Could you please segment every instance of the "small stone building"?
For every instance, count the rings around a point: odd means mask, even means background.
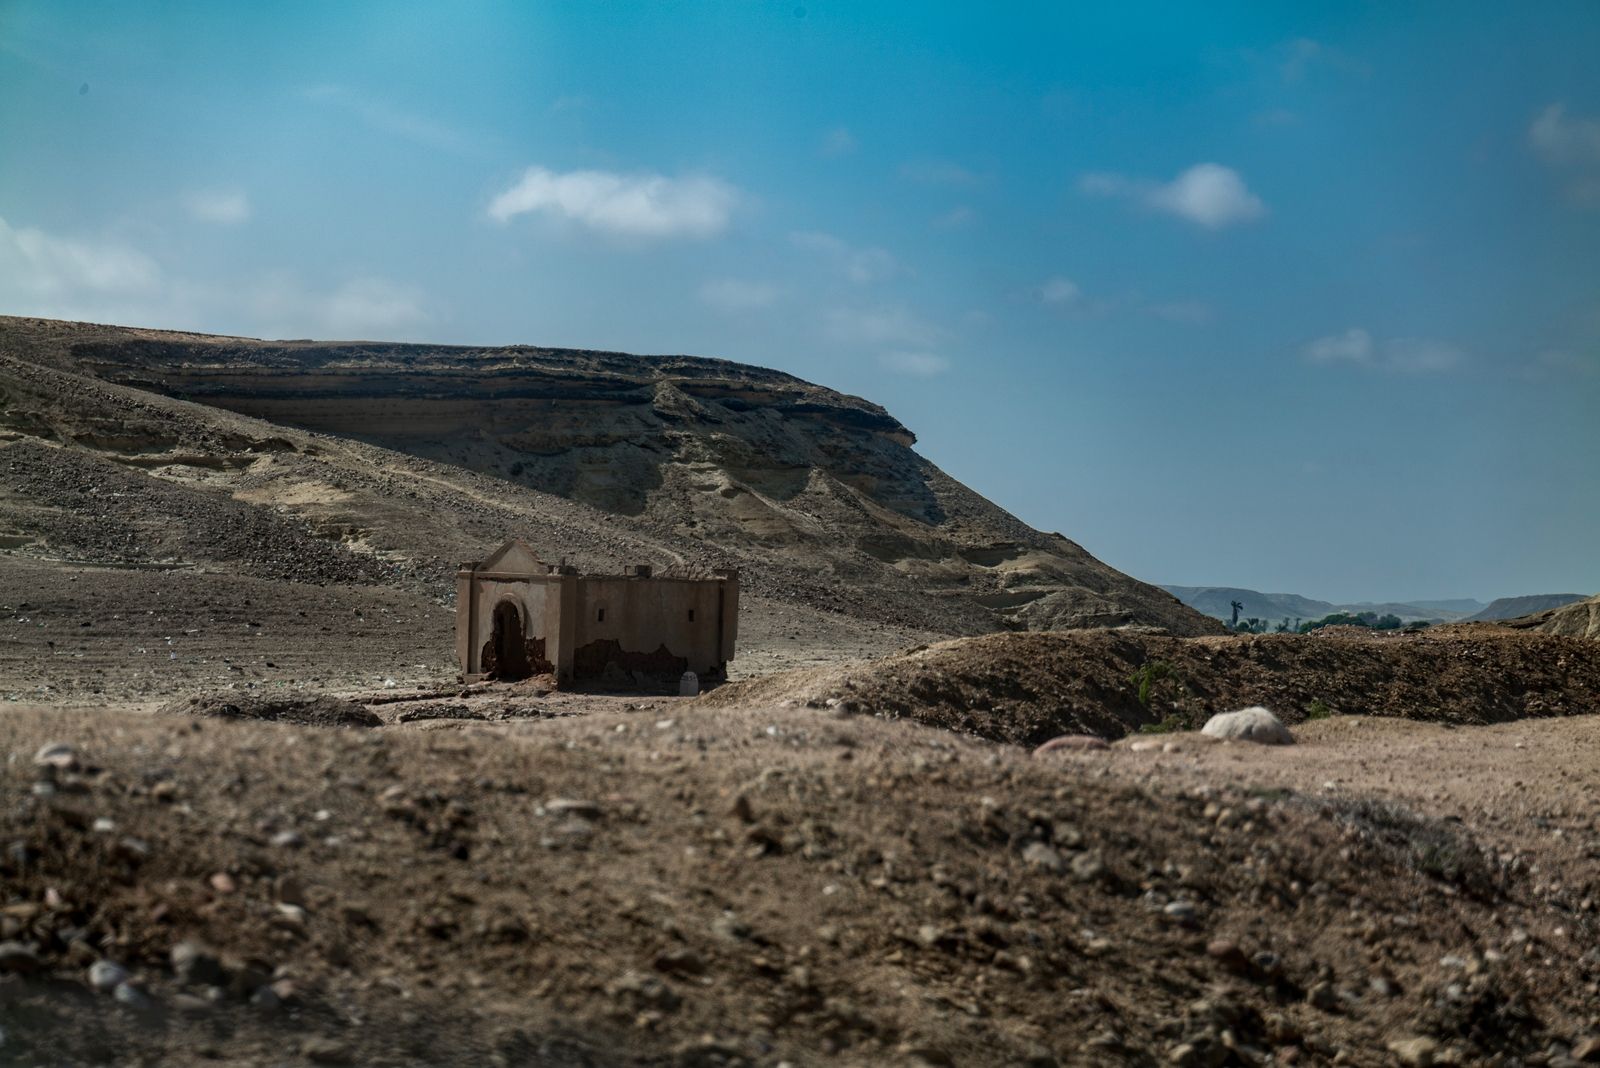
[[[656,576],[649,565],[630,566],[619,576],[580,574],[575,567],[544,564],[522,540],[512,538],[482,562],[463,564],[457,574],[456,654],[466,681],[521,678],[547,672],[565,681],[600,677],[610,671],[675,679],[688,670],[710,679],[725,678],[726,664],[734,657],[740,589],[737,570],[716,570],[703,577]]]

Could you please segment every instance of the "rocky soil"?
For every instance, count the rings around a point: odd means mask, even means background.
[[[1043,756],[901,721],[808,708],[721,708],[675,699],[528,697],[487,687],[454,701],[470,712],[523,704],[523,719],[402,721],[404,701],[374,707],[395,725],[357,731],[140,713],[136,710],[10,707],[5,713],[0,808],[0,1025],[6,1064],[908,1064],[1575,1064],[1595,1055],[1600,962],[1596,951],[1600,734],[1592,717],[1469,728],[1340,717],[1303,726],[1298,746],[1272,749],[1181,734]]]

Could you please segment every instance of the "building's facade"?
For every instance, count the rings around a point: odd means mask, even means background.
[[[548,672],[565,681],[599,677],[614,663],[617,670],[663,678],[692,671],[704,678],[721,678],[735,652],[740,584],[737,571],[719,569],[706,578],[655,577],[647,565],[632,566],[621,576],[582,575],[575,568],[544,564],[526,543],[512,538],[482,562],[464,564],[457,574],[456,655],[468,682],[488,678],[511,679]]]

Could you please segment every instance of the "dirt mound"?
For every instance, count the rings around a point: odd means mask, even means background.
[[[363,706],[342,698],[324,694],[310,695],[251,695],[232,693],[212,693],[192,696],[167,703],[159,711],[165,714],[282,723],[316,727],[345,728],[368,728],[381,726],[383,721]]]
[[[1593,745],[1564,740],[1545,755],[1560,804],[1565,838],[1505,826],[1514,805],[1449,820],[1402,802],[1325,793],[1326,769],[1305,765],[1292,782],[1259,789],[1252,779],[1330,756],[1314,725],[1292,754],[1210,744],[1167,755],[1117,749],[1034,761],[1021,752],[866,718],[835,720],[808,710],[715,710],[667,701],[645,709],[437,734],[401,727],[361,733],[286,729],[246,722],[188,723],[103,709],[7,713],[5,744],[19,773],[0,778],[1,1014],[7,1064],[387,1063],[549,1065],[1073,1064],[1386,1063],[1388,1042],[1422,1039],[1455,1063],[1526,1063],[1582,1038],[1593,1010],[1595,922],[1587,898]],[[29,769],[28,757],[47,742],[72,746],[73,766]],[[1369,776],[1398,770],[1371,746],[1357,754]],[[1440,781],[1488,797],[1486,780],[1443,771]],[[1261,767],[1187,771],[1206,759],[1266,760]]]
[[[1057,735],[1083,733],[1113,738],[1142,729],[1196,729],[1212,714],[1262,704],[1290,724],[1335,713],[1392,716],[1457,723],[1482,723],[1600,711],[1600,645],[1570,638],[1511,632],[1497,627],[1479,626],[1381,636],[1361,628],[1329,628],[1307,635],[1268,635],[1183,639],[1120,630],[994,635],[949,641],[874,661],[857,661],[816,671],[795,671],[724,686],[700,699],[712,707],[789,702],[911,720],[996,741],[1035,746]]]

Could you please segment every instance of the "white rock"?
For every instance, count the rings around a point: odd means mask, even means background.
[[[1202,728],[1202,733],[1213,738],[1242,740],[1271,745],[1282,745],[1293,744],[1294,738],[1290,732],[1273,713],[1259,705],[1241,710],[1212,716]]]
[[[129,972],[118,964],[105,960],[98,960],[90,968],[88,974],[90,985],[95,989],[103,993],[109,993],[128,980]]]

